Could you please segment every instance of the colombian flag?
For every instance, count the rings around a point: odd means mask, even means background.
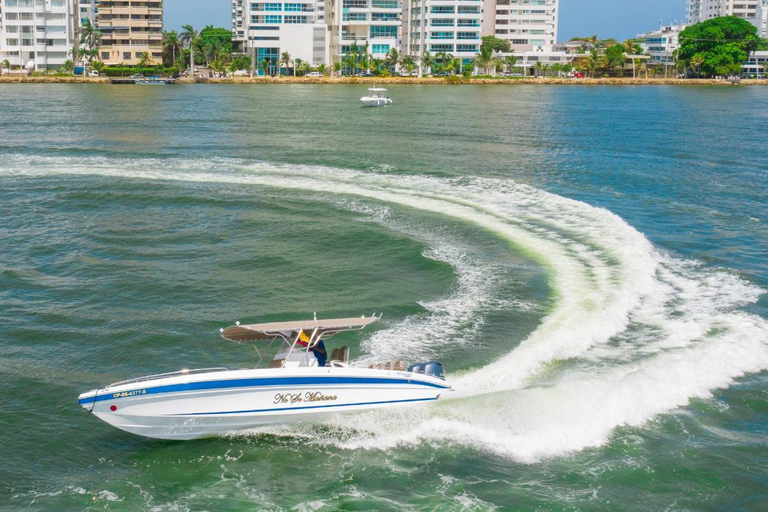
[[[309,345],[308,344],[310,340],[309,336],[306,335],[302,329],[299,334],[298,345],[305,347]]]

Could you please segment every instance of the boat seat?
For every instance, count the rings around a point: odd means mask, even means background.
[[[330,361],[338,361],[347,364],[349,359],[349,346],[342,346],[342,347],[335,349],[331,352],[331,356]]]
[[[268,368],[282,368],[284,365],[285,360],[283,359],[276,359],[278,360],[273,360],[269,362]]]

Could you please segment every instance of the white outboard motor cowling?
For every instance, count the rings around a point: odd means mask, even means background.
[[[408,371],[413,373],[417,373],[429,375],[445,380],[445,373],[443,365],[437,361],[427,361],[429,362],[420,363],[409,366]]]

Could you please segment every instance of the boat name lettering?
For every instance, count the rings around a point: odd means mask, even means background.
[[[142,395],[146,395],[147,392],[145,388],[141,390],[137,390],[126,392],[121,392],[112,394],[114,398],[122,398],[135,396]]]
[[[303,394],[299,393],[292,394],[290,393],[277,393],[274,397],[273,404],[291,404],[307,402],[336,401],[338,396],[334,395],[325,395],[318,391],[313,392],[308,391]]]
[[[304,397],[306,402],[330,401],[334,401],[338,399],[336,395],[324,395],[320,392],[306,392]]]

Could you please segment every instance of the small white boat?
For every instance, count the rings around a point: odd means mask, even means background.
[[[373,107],[384,106],[389,105],[393,103],[392,99],[382,94],[388,90],[384,88],[378,88],[374,87],[368,89],[369,95],[365,96],[361,98],[361,102],[363,102],[364,106]]]
[[[208,368],[153,375],[119,382],[80,394],[79,405],[102,420],[124,431],[151,438],[185,440],[207,437],[249,429],[261,425],[313,420],[327,415],[378,408],[424,404],[437,400],[451,386],[445,381],[442,364],[434,361],[407,366],[400,360],[366,367],[355,367],[348,364],[349,347],[339,347],[323,357],[324,341],[340,332],[360,330],[381,318],[374,315],[370,317],[242,325],[238,324],[221,330],[222,338],[233,341],[254,341],[269,342],[261,349],[269,351],[276,340],[281,341],[277,351],[263,368],[231,370],[224,368]]]

